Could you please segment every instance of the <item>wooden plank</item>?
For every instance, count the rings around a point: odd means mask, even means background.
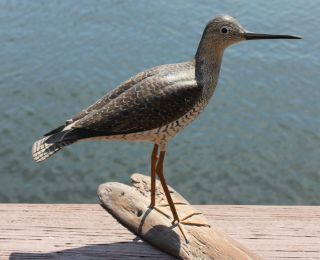
[[[147,259],[170,259],[170,257],[142,241],[119,224],[98,205],[88,204],[66,204],[62,205],[54,204],[0,204],[0,259],[139,259],[143,257]],[[198,210],[204,213],[209,222],[218,227],[240,242],[266,259],[320,259],[320,207],[312,206],[217,206],[208,205],[204,206],[195,206]]]

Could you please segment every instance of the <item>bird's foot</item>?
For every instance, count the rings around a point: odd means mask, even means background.
[[[150,205],[149,208],[154,209],[166,217],[170,219],[171,219],[171,217],[161,209],[157,206]]]
[[[188,242],[189,244],[189,240],[187,236],[187,232],[185,230],[183,226],[183,222],[182,224],[179,220],[173,220],[172,225],[174,225],[178,226],[179,229],[187,244]]]
[[[187,233],[183,225],[194,226],[202,226],[211,227],[211,225],[198,221],[193,221],[187,220],[190,218],[197,215],[201,215],[203,213],[199,212],[194,212],[192,213],[187,215],[180,219],[181,218],[175,219],[171,222],[173,226],[177,226],[179,229],[187,244],[189,241],[187,234]],[[162,207],[166,207],[170,206],[169,204],[165,203],[161,204],[157,204],[157,206],[150,205],[149,207],[152,209],[154,209],[169,219],[173,219],[166,213],[160,208]],[[178,205],[188,205],[187,203],[181,202],[176,202],[173,204]]]
[[[205,226],[211,227],[209,226],[211,225],[207,224],[198,222],[189,221],[186,221],[187,219],[192,217],[193,216],[198,215],[202,215],[202,213],[200,212],[194,212],[184,217],[178,221],[179,223],[187,225]],[[189,205],[189,204],[182,202],[174,202],[174,205]],[[165,203],[163,204],[158,204],[159,207],[165,207],[170,206],[169,204]]]
[[[184,225],[188,225],[193,226],[191,225],[198,226],[203,226],[210,227],[212,226],[208,224],[195,221],[186,221],[187,219],[192,217],[193,216],[203,214],[199,212],[195,212],[193,213],[192,213],[179,220],[173,220],[172,224],[175,225],[177,225],[180,230],[182,235],[187,243],[189,243],[189,241],[186,230],[185,229],[183,226]]]
[[[188,205],[188,203],[182,202],[175,202],[172,204],[177,205]],[[158,204],[158,206],[163,207],[167,207],[171,205],[167,203],[162,203],[164,204]]]
[[[211,227],[211,225],[209,224],[199,222],[195,221],[185,221],[188,219],[192,217],[193,216],[197,215],[201,215],[203,213],[198,212],[194,212],[190,214],[181,219],[180,222],[182,224],[187,225],[202,226]]]
[[[162,203],[164,204],[158,203],[157,206],[150,204],[149,208],[154,209],[165,216],[170,219],[173,219],[170,216],[161,209],[159,208],[162,207],[166,207],[171,206],[167,203]],[[173,204],[177,205],[187,205],[187,203],[181,202],[177,202]]]

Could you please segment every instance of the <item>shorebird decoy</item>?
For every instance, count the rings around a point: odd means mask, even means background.
[[[173,137],[195,119],[205,108],[213,94],[216,87],[224,51],[230,45],[246,40],[275,39],[301,39],[297,36],[285,35],[257,34],[246,31],[234,18],[227,15],[215,17],[206,26],[194,58],[186,62],[174,64],[163,65],[146,70],[130,78],[108,93],[95,103],[68,120],[64,124],[46,134],[44,138],[34,143],[32,153],[34,160],[38,162],[43,161],[64,147],[83,140],[97,140],[106,141],[110,140],[127,141],[145,141],[155,143],[151,156],[151,200],[150,207],[161,211],[155,204],[156,174],[159,178],[173,216],[173,223],[178,225],[185,238],[186,238],[181,224],[198,224],[186,221],[189,216],[179,218],[175,205],[172,199],[163,174],[163,164],[167,145]]]

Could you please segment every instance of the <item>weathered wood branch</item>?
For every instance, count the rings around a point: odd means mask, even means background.
[[[183,225],[188,237],[188,241],[185,240],[177,225],[172,225],[172,220],[156,210],[149,208],[150,200],[150,178],[140,174],[133,174],[131,177],[133,187],[118,183],[112,182],[99,185],[98,194],[101,202],[105,209],[113,215],[119,222],[151,244],[165,252],[182,259],[262,259],[257,255],[250,251],[239,243],[217,228],[214,223],[210,223],[205,219],[203,215],[194,215],[187,221],[205,224],[209,226]],[[180,194],[170,187],[170,191],[181,219],[191,214],[197,212]],[[157,183],[157,192],[156,197],[157,205],[161,205],[166,204],[165,197],[159,181]],[[168,206],[162,206],[161,208],[167,215],[172,216]]]

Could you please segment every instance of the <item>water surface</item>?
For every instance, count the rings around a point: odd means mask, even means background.
[[[248,30],[265,33],[301,34],[305,39],[299,41],[265,41],[241,43],[228,49],[225,54],[218,87],[214,97],[203,114],[191,125],[176,137],[169,146],[166,161],[166,174],[168,182],[193,203],[223,204],[319,204],[320,198],[320,122],[319,23],[320,5],[314,1],[110,1],[4,1],[0,2],[0,117],[0,202],[96,202],[96,187],[107,180],[129,183],[129,175],[134,172],[148,173],[151,144],[107,143],[82,143],[73,145],[41,164],[35,164],[31,157],[31,145],[44,133],[54,128],[135,73],[159,64],[179,62],[193,58],[205,23],[218,14],[226,13],[236,17]]]

